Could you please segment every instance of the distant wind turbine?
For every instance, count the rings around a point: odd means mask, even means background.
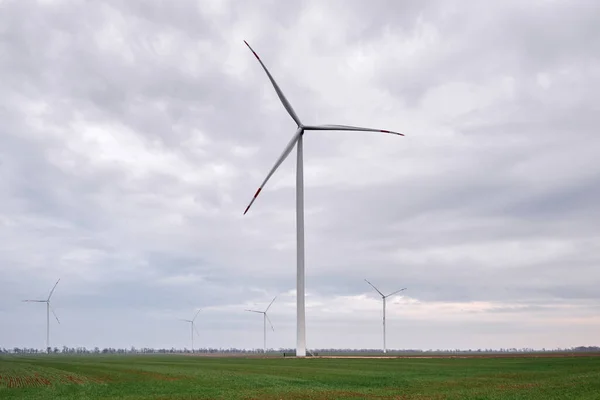
[[[252,310],[246,309],[245,311],[263,314],[264,336],[264,352],[266,355],[267,349],[267,341],[266,337],[267,333],[267,327],[266,323],[268,319],[270,325],[272,329],[274,332],[274,328],[272,323],[267,314],[267,312],[275,300],[277,296],[275,296],[271,302],[265,310],[266,311],[262,311]]]
[[[403,288],[391,293],[387,295],[385,295],[380,291],[371,283],[367,280],[365,279],[366,282],[371,286],[381,295],[383,302],[383,353],[387,353],[386,344],[386,299],[391,296],[400,292],[406,290],[406,288]]]
[[[49,329],[50,324],[50,320],[49,316],[51,310],[58,323],[61,324],[54,310],[50,304],[50,299],[54,291],[60,280],[59,278],[50,292],[49,297],[45,300],[23,300],[23,302],[27,302],[46,303],[47,307],[47,341],[46,339],[47,347],[47,353],[50,354],[50,327]]]
[[[305,131],[354,131],[377,132],[405,136],[400,133],[386,130],[340,125],[303,125],[289,102],[257,54],[246,41],[244,41],[261,65],[273,86],[282,104],[297,125],[297,130],[254,195],[244,212],[246,214],[257,197],[273,174],[297,144],[296,190],[296,216],[297,238],[297,287],[296,291],[297,299],[297,337],[296,356],[301,357],[306,356],[305,315],[305,278],[304,263],[305,259],[304,242],[304,202],[303,167],[303,135]]]
[[[193,354],[194,352],[194,332],[199,336],[200,336],[194,324],[196,319],[198,315],[201,310],[199,309],[191,320],[185,319],[181,319],[179,320],[184,321],[190,323],[191,335],[191,350]]]

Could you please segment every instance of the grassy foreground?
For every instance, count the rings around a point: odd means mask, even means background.
[[[443,358],[357,359],[224,358],[181,356],[4,356],[0,357],[0,399],[280,399],[600,399],[600,357]]]

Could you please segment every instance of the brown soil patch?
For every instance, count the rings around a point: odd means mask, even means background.
[[[0,387],[14,388],[31,387],[39,387],[50,386],[54,383],[67,384],[77,384],[79,385],[89,383],[103,383],[104,381],[98,378],[74,375],[70,374],[64,374],[52,376],[42,376],[37,372],[32,375],[11,376],[7,375],[0,376]]]
[[[9,376],[5,375],[0,377],[0,385],[9,388],[32,387],[39,387],[51,385],[50,380],[39,376]]]

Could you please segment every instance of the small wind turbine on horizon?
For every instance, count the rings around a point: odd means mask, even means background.
[[[403,288],[391,293],[387,295],[385,295],[380,291],[371,283],[367,280],[365,279],[366,282],[371,286],[381,295],[383,302],[383,353],[387,353],[386,342],[386,300],[387,298],[396,294],[402,291],[406,290],[406,288]]]
[[[190,328],[191,330],[191,352],[194,353],[194,332],[199,336],[200,336],[194,324],[196,319],[198,315],[201,310],[199,309],[191,320],[185,319],[179,319],[179,320],[187,322],[191,324]]]
[[[246,309],[245,311],[263,314],[264,336],[264,352],[266,355],[267,349],[267,327],[266,323],[268,319],[270,325],[272,329],[274,332],[274,328],[272,323],[267,314],[268,311],[271,306],[275,300],[277,296],[275,296],[271,302],[265,310],[266,311],[261,311]]]
[[[54,310],[50,304],[50,299],[54,291],[60,280],[59,278],[50,292],[49,297],[45,300],[23,300],[23,302],[27,302],[46,303],[47,319],[46,317],[47,327],[47,353],[50,354],[50,320],[49,316],[51,311],[60,325],[60,322]]]
[[[285,109],[297,125],[297,130],[254,195],[244,212],[245,215],[272,175],[287,157],[295,146],[297,147],[296,188],[296,217],[297,239],[297,286],[296,290],[297,302],[297,335],[296,356],[301,357],[306,356],[305,315],[305,277],[304,224],[304,195],[303,172],[303,134],[307,131],[353,131],[376,132],[405,136],[401,133],[386,130],[340,125],[304,125],[301,121],[262,61],[246,41],[244,41],[259,62],[268,77]]]

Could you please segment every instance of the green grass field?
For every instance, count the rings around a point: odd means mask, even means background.
[[[496,358],[426,358],[374,359],[319,358],[310,359],[276,358],[229,358],[169,355],[155,356],[4,356],[0,357],[0,399],[272,399],[600,399],[600,357],[530,357]]]

